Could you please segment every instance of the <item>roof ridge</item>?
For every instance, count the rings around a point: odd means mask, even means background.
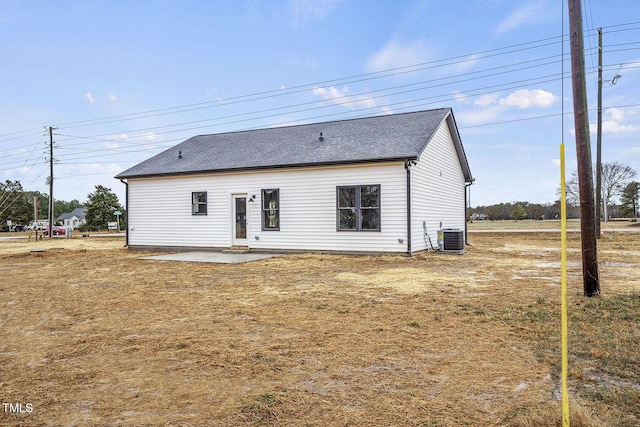
[[[399,116],[419,113],[434,112],[442,110],[447,110],[452,111],[452,107],[441,107],[432,109],[424,110],[406,111],[406,112],[387,114],[380,114],[361,117],[357,117],[334,120],[328,120],[319,122],[315,122],[282,126],[270,126],[239,130],[214,133],[201,134],[195,135],[187,139],[201,137],[205,137],[213,135],[223,135],[236,134],[248,132],[253,132],[261,130],[279,129],[283,129],[300,127],[326,124],[330,123],[332,124],[336,123],[360,120],[373,119],[385,117],[395,117]]]

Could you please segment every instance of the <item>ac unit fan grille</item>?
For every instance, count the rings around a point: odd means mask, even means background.
[[[464,234],[463,230],[455,229],[441,229],[442,235],[442,242],[441,251],[443,252],[460,253],[464,252]]]

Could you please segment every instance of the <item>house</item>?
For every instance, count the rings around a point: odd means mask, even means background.
[[[57,222],[58,221],[62,222],[65,227],[72,227],[76,229],[86,223],[86,218],[85,220],[86,212],[86,208],[80,207],[70,212],[64,213],[57,218]]]
[[[195,136],[117,175],[126,186],[127,243],[131,249],[227,249],[237,247],[258,251],[321,251],[412,254],[436,246],[437,230],[441,228],[465,229],[466,188],[473,180],[451,108],[292,126]]]

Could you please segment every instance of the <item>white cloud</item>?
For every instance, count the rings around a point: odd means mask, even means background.
[[[473,105],[479,106],[483,106],[482,107],[491,105],[495,104],[498,100],[498,94],[484,94],[477,98],[473,103]]]
[[[623,109],[617,108],[609,108],[603,113],[602,130],[603,134],[628,133],[635,133],[640,132],[640,127],[635,125],[624,123],[627,119],[627,115]],[[590,130],[592,133],[597,132],[597,123],[590,123]]]
[[[313,93],[318,96],[337,105],[344,106],[351,109],[364,108],[371,108],[376,107],[376,103],[374,99],[370,97],[350,94],[350,89],[345,86],[341,89],[332,86],[328,87],[313,88]]]
[[[451,94],[456,102],[464,104],[471,104],[469,96],[465,95],[461,92],[456,90],[456,91],[451,92]]]
[[[4,171],[4,176],[9,177],[15,177],[13,176],[22,177],[33,176],[32,169],[24,166],[22,167],[15,168],[11,169],[8,169]]]
[[[158,148],[158,144],[162,140],[156,133],[151,132],[142,134],[129,136],[127,133],[113,134],[105,138],[109,141],[104,143],[105,148],[114,149],[120,148],[124,145],[134,145],[136,144],[147,150],[154,150]]]
[[[141,135],[141,137],[148,141],[149,142],[157,142],[159,137],[158,136],[157,134],[152,132],[148,132]]]
[[[126,133],[121,133],[123,134],[115,134],[107,136],[106,138],[108,141],[104,143],[105,148],[112,149],[116,149],[121,147],[121,144],[118,143],[118,141],[128,141],[129,137]]]
[[[289,0],[288,5],[288,12],[292,23],[297,26],[301,25],[313,19],[320,20],[326,19],[341,2],[341,0]]]
[[[453,72],[458,73],[462,73],[467,71],[471,68],[482,59],[482,54],[472,54],[462,60],[456,62],[453,66],[454,69]]]
[[[550,106],[558,99],[550,92],[540,89],[528,90],[530,89],[522,89],[512,93],[505,98],[498,99],[499,104],[505,106],[514,106],[523,109],[534,107],[544,108]]]
[[[135,139],[141,139],[141,141],[138,141],[145,149],[150,150],[154,150],[158,148],[157,144],[160,140],[159,136],[156,133],[150,132],[139,135]]]
[[[391,40],[384,45],[381,49],[369,57],[366,63],[365,68],[370,72],[374,72],[409,66],[427,62],[429,59],[428,51],[425,41],[421,39],[406,43],[403,43],[397,40]]]
[[[209,89],[205,89],[205,97],[207,98],[211,98],[215,97],[218,93],[218,89],[216,88],[207,88]]]
[[[492,106],[492,107],[481,109],[475,109],[458,112],[456,112],[456,118],[459,123],[460,127],[479,125],[496,121],[501,116],[502,110],[499,106]]]
[[[109,101],[116,102],[117,100],[117,96],[114,94],[108,94],[107,97]]]
[[[560,167],[561,160],[556,158],[552,159],[551,160],[551,164],[556,167]]]
[[[602,133],[635,133],[640,131],[640,127],[632,125],[627,125],[617,122],[613,120],[602,121]]]
[[[120,144],[119,144],[115,142],[105,142],[104,145],[105,148],[110,149],[116,149],[121,147]]]
[[[623,110],[619,108],[610,108],[605,111],[605,116],[608,116],[611,120],[619,122],[623,121],[625,117],[625,114]]]
[[[87,92],[84,96],[87,98],[88,102],[92,105],[94,104],[95,100],[90,92]]]
[[[522,26],[536,24],[547,21],[554,16],[550,11],[550,9],[554,9],[558,6],[548,1],[534,1],[520,7],[512,12],[503,20],[499,24],[493,32],[498,35],[503,35],[512,31]]]
[[[111,141],[124,140],[128,140],[129,138],[129,137],[126,133],[122,133],[120,134],[115,134],[108,136],[107,135],[107,139]]]

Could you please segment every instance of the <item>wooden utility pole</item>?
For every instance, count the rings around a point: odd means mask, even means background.
[[[584,57],[584,48],[582,23],[581,0],[568,0],[569,10],[570,41],[571,55],[574,117],[580,200],[581,236],[583,281],[584,295],[590,297],[600,295],[599,275],[595,229],[595,215],[589,128]]]
[[[33,200],[34,210],[34,216],[35,234],[35,239],[37,242],[38,238],[38,198],[34,196]]]
[[[53,238],[53,218],[54,212],[53,205],[54,207],[53,198],[53,160],[53,128],[49,127],[50,144],[49,149],[50,147],[49,160],[50,165],[49,188],[49,230],[49,239]]]
[[[602,192],[602,162],[601,158],[602,148],[602,76],[602,28],[598,28],[598,92],[597,127],[597,148],[596,171],[595,207],[595,212],[596,238],[599,239],[601,235],[600,222],[601,214]],[[605,222],[608,218],[604,218]]]

